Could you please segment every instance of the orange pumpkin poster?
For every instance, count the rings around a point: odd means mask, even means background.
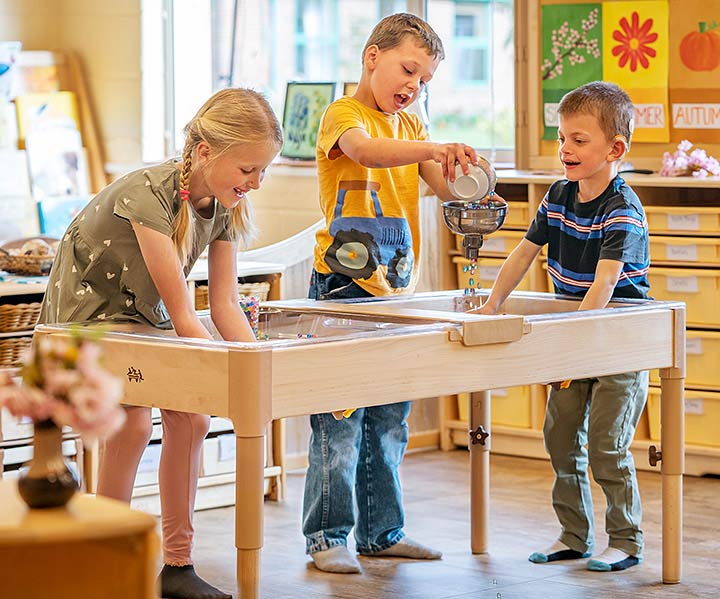
[[[670,14],[672,26],[670,33],[670,70],[669,74],[671,113],[671,140],[677,142],[687,139],[697,142],[720,143],[720,0],[670,0]]]
[[[617,83],[628,92],[636,107],[634,141],[647,142],[666,142],[670,139],[668,101],[668,0],[629,1],[603,2],[603,79]]]

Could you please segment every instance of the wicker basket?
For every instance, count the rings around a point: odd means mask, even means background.
[[[266,282],[255,282],[251,283],[238,283],[238,293],[243,296],[255,296],[261,301],[266,301],[270,287],[270,283]],[[203,310],[209,308],[208,285],[199,285],[195,287],[195,310]]]
[[[50,255],[42,255],[38,256],[30,255],[20,255],[0,254],[0,269],[10,273],[28,276],[41,276],[49,274],[53,262],[54,256]]]
[[[16,367],[22,365],[23,360],[25,353],[30,347],[32,343],[32,336],[24,337],[12,337],[0,339],[0,367]]]
[[[32,330],[37,322],[41,307],[41,302],[31,302],[33,303],[5,304],[0,305],[0,332],[11,332]]]

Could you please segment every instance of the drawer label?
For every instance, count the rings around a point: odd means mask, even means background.
[[[686,354],[699,355],[703,353],[702,346],[702,338],[698,337],[691,338],[686,338]]]
[[[676,245],[666,244],[666,258],[672,260],[677,260],[698,261],[698,249],[697,245]]]
[[[236,440],[234,434],[218,435],[218,461],[234,460],[236,453]]]
[[[502,252],[506,251],[506,241],[504,237],[490,237],[492,238],[485,239],[483,243],[482,250],[490,252]]]
[[[700,229],[700,223],[699,214],[667,214],[667,221],[668,229],[683,230],[691,230],[695,231]]]
[[[494,280],[496,279],[500,269],[500,267],[491,267],[487,266],[483,267],[481,266],[478,270],[478,275],[479,279],[486,280]]]
[[[687,414],[700,415],[704,414],[704,402],[702,398],[686,398],[684,403],[685,405],[685,413]]]
[[[671,276],[666,276],[666,286],[667,290],[672,292],[695,293],[699,292],[698,278],[694,276],[687,277]]]

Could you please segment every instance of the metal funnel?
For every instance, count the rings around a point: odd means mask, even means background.
[[[444,221],[448,228],[455,233],[463,236],[463,245],[467,259],[476,259],[483,242],[483,236],[490,234],[498,230],[504,222],[508,206],[506,201],[498,197],[492,197],[484,202],[449,201],[442,204]]]

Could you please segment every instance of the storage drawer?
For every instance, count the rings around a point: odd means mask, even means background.
[[[479,251],[479,256],[499,256],[506,257],[520,242],[524,238],[525,231],[500,230],[500,231],[484,237],[482,246]],[[456,235],[456,248],[464,253],[463,242],[463,236]]]
[[[720,436],[718,432],[720,428],[720,392],[687,390],[685,394],[685,443],[688,444],[720,447]],[[656,387],[650,387],[649,391],[647,409],[651,440],[660,440],[660,389]]]
[[[659,261],[682,264],[689,263],[692,267],[693,263],[707,265],[720,265],[720,238],[704,237],[675,237],[650,235],[650,247],[651,263]]]
[[[681,301],[686,303],[686,316],[687,326],[720,328],[720,279],[720,269],[696,269],[651,267],[649,271],[650,295],[655,298],[660,300]]]
[[[524,231],[527,229],[530,223],[529,206],[527,202],[517,201],[507,201],[508,207],[505,220],[503,226],[504,229],[511,228],[520,229]]]
[[[201,476],[204,476],[235,472],[235,467],[236,463],[235,456],[236,443],[235,436],[233,433],[220,435],[216,437],[205,439],[202,446]]]
[[[531,428],[531,399],[530,386],[523,386],[504,389],[496,389],[491,391],[491,424],[521,428]],[[469,393],[460,393],[458,397],[458,408],[459,420],[469,421],[468,405]]]
[[[470,261],[462,257],[455,256],[452,261],[457,265],[458,289],[474,288],[481,289],[487,289],[491,288],[504,261],[502,258],[479,258],[477,261],[477,269],[473,277],[470,276],[469,267]],[[530,286],[529,271],[517,287],[516,290],[530,290]]]
[[[650,233],[690,234],[694,233],[715,234],[720,230],[720,207],[664,206],[644,205]]]
[[[5,441],[13,441],[21,439],[32,439],[34,432],[34,428],[32,420],[28,417],[14,417],[7,409],[3,408],[0,411],[0,440]]]
[[[691,387],[712,388],[720,390],[720,332],[708,331],[686,330],[686,372],[685,387]],[[651,370],[650,375],[650,383],[660,385],[659,370]]]

